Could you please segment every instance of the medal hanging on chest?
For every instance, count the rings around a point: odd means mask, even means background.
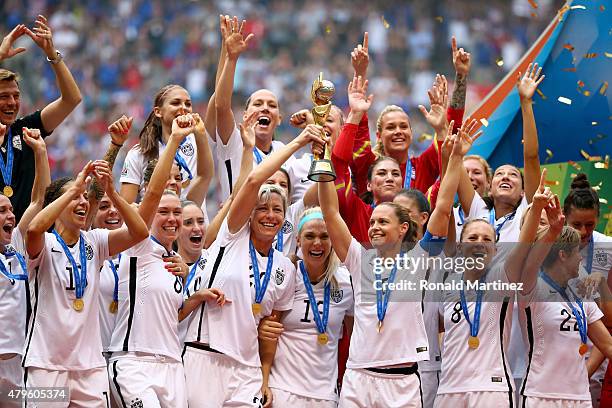
[[[53,233],[62,248],[72,267],[72,272],[74,276],[75,288],[75,293],[76,299],[73,300],[73,309],[78,312],[82,311],[84,307],[84,299],[83,301],[84,290],[87,285],[87,261],[84,238],[81,233],[79,236],[79,251],[80,269],[77,264],[68,247],[63,239],[58,232],[54,228]]]
[[[249,240],[249,249],[253,271],[253,277],[255,292],[255,301],[252,305],[252,311],[255,316],[260,315],[262,311],[262,307],[261,303],[265,294],[269,282],[273,264],[273,257],[274,251],[271,247],[268,253],[268,259],[266,269],[263,280],[263,282],[260,280],[259,267],[257,260],[256,253],[253,243]]]
[[[311,309],[318,333],[317,338],[317,343],[321,345],[326,345],[329,341],[329,337],[326,332],[328,323],[330,302],[331,294],[331,290],[329,282],[325,282],[324,288],[323,311],[323,315],[321,316],[318,310],[318,306],[316,298],[314,294],[314,290],[307,271],[303,261],[300,264],[300,270],[302,274],[304,285],[308,296]]]

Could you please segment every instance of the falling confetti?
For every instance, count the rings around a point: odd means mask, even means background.
[[[326,34],[330,34],[331,32],[331,28],[328,24],[325,29]]]
[[[586,10],[586,7],[583,5],[574,5],[576,6],[571,6],[570,9],[575,10],[575,9],[579,9]]]
[[[608,203],[607,199],[603,198],[600,197],[599,200],[601,203],[606,204]]]
[[[443,21],[443,17],[441,16],[436,16],[435,19],[437,22],[442,23]]]
[[[608,81],[605,81],[601,88],[600,89],[599,93],[602,95],[605,95],[607,91],[608,87]]]
[[[591,156],[585,151],[581,149],[580,152],[583,157],[589,161]]]
[[[536,0],[528,0],[530,5],[531,5],[532,8],[536,9],[538,8],[538,4],[534,1]]]
[[[565,104],[570,105],[572,104],[572,100],[568,98],[562,96],[558,98],[558,101]]]
[[[496,59],[496,64],[498,67],[502,67],[504,64],[504,62],[502,58],[501,57]]]
[[[538,16],[537,13],[536,13],[532,11],[530,14],[530,15],[532,18],[536,18]]]
[[[604,55],[608,58],[612,58],[612,53],[606,52],[604,52]]]
[[[575,168],[577,171],[581,171],[582,169],[581,165],[575,162],[570,160],[569,162],[568,160],[568,164]]]
[[[383,25],[385,29],[389,29],[390,27],[390,25],[385,18],[384,16],[385,15],[381,16]]]
[[[591,124],[594,126],[595,126],[599,123],[595,121],[594,121],[593,120]]]
[[[574,46],[569,43],[566,43],[564,46],[564,48],[570,51],[573,51],[575,49]]]
[[[481,122],[483,126],[488,127],[489,123],[487,119],[485,118],[481,118],[480,121]]]
[[[574,67],[570,68],[564,68],[563,71],[568,72],[576,72],[577,69]]]
[[[591,92],[587,90],[583,91],[584,96],[588,96],[587,97],[591,95]]]
[[[549,162],[549,160],[553,158],[554,154],[553,153],[550,149],[546,149],[547,158],[546,158],[544,162],[545,164]]]
[[[585,54],[584,58],[588,59],[592,59],[597,57],[598,54],[596,53],[589,53]]]
[[[539,88],[536,88],[536,91],[540,97],[544,100],[548,99],[547,98]]]
[[[598,185],[594,186],[592,186],[592,189],[596,191],[599,191],[601,188],[603,184],[603,182],[600,182]]]
[[[555,180],[545,180],[545,185],[554,186],[556,186],[560,184],[559,181]]]
[[[605,10],[605,6],[604,5],[600,5],[599,9],[603,12]]]
[[[577,83],[579,87],[584,87],[585,85],[585,84],[582,80],[578,80]]]
[[[418,139],[419,142],[421,143],[425,141],[425,140],[429,140],[433,139],[433,135],[426,133],[422,133]]]

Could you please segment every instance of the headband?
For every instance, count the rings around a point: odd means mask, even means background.
[[[317,219],[324,219],[323,216],[322,212],[318,211],[316,211],[308,214],[301,219],[298,225],[298,235],[301,231],[301,230],[306,222]]]

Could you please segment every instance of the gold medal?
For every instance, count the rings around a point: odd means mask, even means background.
[[[254,315],[258,315],[261,313],[262,309],[261,304],[259,303],[253,303],[252,306],[252,311]]]
[[[13,191],[12,187],[7,185],[8,186],[5,186],[3,190],[3,194],[7,197],[9,197],[9,198],[13,196]]]
[[[579,354],[582,356],[586,354],[588,350],[588,348],[587,344],[582,343],[579,348]]]
[[[109,307],[109,312],[113,314],[116,314],[118,310],[118,302],[113,300],[110,304]]]
[[[383,322],[379,320],[377,324],[377,332],[380,333],[381,333],[383,326]]]
[[[78,312],[80,312],[82,311],[84,307],[84,303],[82,299],[78,298],[73,301],[73,309]]]
[[[470,349],[477,349],[479,346],[479,341],[478,337],[472,336],[471,335],[468,339],[468,345]]]
[[[328,335],[325,333],[319,333],[317,337],[318,344],[323,345],[327,344],[329,340]]]

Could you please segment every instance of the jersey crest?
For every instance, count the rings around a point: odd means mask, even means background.
[[[281,230],[283,234],[288,234],[292,232],[293,232],[293,224],[286,220],[285,220],[282,226]]]
[[[13,137],[13,141],[12,139],[13,146],[15,149],[22,150],[22,146],[21,137],[18,135],[14,136]]]
[[[85,251],[87,260],[92,260],[94,255],[93,248],[90,244],[86,243],[85,244]]]
[[[332,289],[330,293],[330,296],[332,300],[336,303],[340,303],[340,302],[343,298],[343,290],[341,289]]]
[[[130,408],[144,408],[144,406],[142,401],[140,398],[136,398],[136,399],[131,401],[131,403]]]
[[[285,276],[285,272],[281,268],[277,268],[275,272],[275,281],[277,285],[281,285],[283,283]]]
[[[607,262],[607,255],[606,251],[601,250],[595,252],[594,257],[595,261],[601,266],[603,267],[606,266]]]
[[[186,143],[185,143],[181,146],[180,147],[181,152],[186,156],[193,156],[194,154],[194,149],[192,144],[188,142]]]

